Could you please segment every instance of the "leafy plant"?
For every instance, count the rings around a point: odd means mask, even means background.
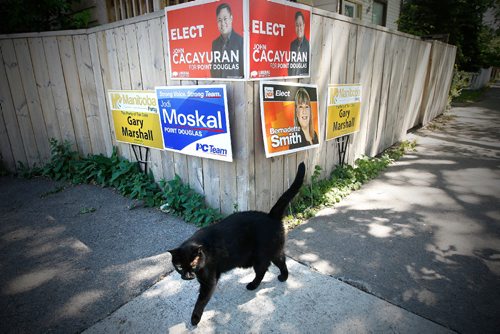
[[[163,190],[163,198],[167,201],[161,207],[162,211],[178,215],[188,222],[192,223],[198,226],[206,226],[221,219],[222,215],[217,211],[205,205],[204,197],[196,192],[187,185],[184,184],[177,174],[174,179],[167,182],[161,180],[160,185]]]
[[[161,180],[157,185],[152,173],[144,174],[140,169],[137,163],[120,158],[115,147],[110,158],[103,155],[91,155],[84,158],[79,156],[78,152],[73,151],[71,143],[67,142],[59,143],[56,139],[51,139],[51,160],[40,171],[39,175],[42,174],[56,180],[65,181],[75,184],[88,183],[100,185],[104,187],[113,187],[122,195],[135,200],[142,201],[146,207],[157,207],[161,206],[163,210],[179,216],[186,221],[203,227],[222,218],[221,214],[217,210],[207,207],[203,196],[197,193],[187,185],[183,184],[179,176],[169,181]],[[26,166],[22,166],[23,175],[27,176],[32,175],[32,171]]]
[[[457,66],[456,64],[453,73],[452,81],[448,98],[447,109],[451,108],[451,102],[457,101],[462,94],[463,90],[469,86],[471,78],[471,73],[458,70]]]
[[[91,213],[96,211],[96,208],[92,207],[84,207],[80,209],[79,212],[80,215]]]
[[[30,179],[34,177],[42,175],[42,168],[35,166],[31,168],[20,161],[18,161],[18,172],[23,178]]]
[[[348,165],[338,166],[331,174],[329,178],[323,180],[319,180],[321,168],[317,165],[311,177],[310,185],[302,187],[296,198],[292,201],[291,210],[296,215],[285,217],[285,223],[289,229],[294,227],[299,224],[304,219],[310,218],[322,207],[334,205],[353,191],[359,189],[362,184],[374,178],[392,162],[402,157],[407,151],[414,150],[416,145],[415,141],[405,141],[388,149],[379,157],[371,157],[364,156],[356,160],[354,166]]]

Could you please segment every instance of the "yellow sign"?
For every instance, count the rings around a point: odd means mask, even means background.
[[[108,93],[113,118],[115,133],[117,141],[138,145],[160,149],[164,149],[160,122],[155,91],[130,91],[132,90],[116,91],[110,90]]]
[[[358,85],[329,85],[328,90],[328,96],[326,140],[329,140],[359,131],[360,125],[361,90],[361,85],[357,84]]]

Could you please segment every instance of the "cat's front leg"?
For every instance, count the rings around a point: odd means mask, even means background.
[[[197,278],[200,283],[200,290],[199,295],[192,314],[191,321],[191,325],[195,326],[200,322],[205,306],[207,305],[215,289],[217,283],[217,279],[215,275],[206,277],[202,276]]]

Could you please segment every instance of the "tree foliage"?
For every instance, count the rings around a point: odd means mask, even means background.
[[[491,39],[499,35],[496,30],[486,29],[483,23],[483,16],[487,9],[500,4],[500,0],[405,0],[403,4],[399,21],[399,29],[404,32],[420,36],[439,34],[445,34],[449,37],[448,42],[457,46],[457,63],[460,70],[475,71],[481,66],[489,66],[491,62],[495,62],[494,49],[489,51]]]
[[[90,15],[89,11],[72,12],[73,5],[80,2],[79,0],[0,0],[0,32],[5,34],[10,33],[33,32],[67,29],[73,29],[86,28],[90,20]]]

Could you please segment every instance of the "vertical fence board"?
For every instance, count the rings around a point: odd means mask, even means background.
[[[137,36],[140,65],[143,89],[149,90],[154,88],[156,86],[161,86],[165,85],[165,80],[157,79],[162,73],[158,73],[163,67],[159,68],[155,68],[155,63],[158,62],[158,59],[162,60],[163,51],[157,49],[161,49],[161,25],[159,19],[140,22],[137,25]],[[163,167],[161,161],[161,152],[157,150],[151,150],[151,161],[150,166],[151,170],[158,180],[163,174]],[[157,30],[156,37],[159,33],[158,42],[153,37],[153,41],[150,41],[150,32]],[[181,173],[176,171],[183,179],[185,177]],[[152,48],[152,45],[159,45],[159,47]]]
[[[414,82],[413,77],[411,60],[412,56],[412,39],[403,39],[400,44],[401,44],[403,52],[403,57],[402,71],[400,75],[402,78],[400,86],[400,90],[398,106],[395,120],[392,133],[392,138],[391,143],[399,142],[403,137],[406,133],[406,129],[404,129],[404,120],[405,114],[411,113],[412,111],[408,109],[407,96],[407,92],[410,86],[410,78]]]
[[[348,56],[349,36],[348,26],[346,22],[327,20],[325,28],[325,38],[328,39],[332,46],[332,49],[330,53],[326,53],[327,58],[331,57],[330,80],[330,84],[342,84],[346,83],[347,68],[347,64],[345,60]],[[335,139],[327,142],[327,158],[325,170],[327,174],[336,167],[339,161],[339,154]],[[324,127],[325,133],[326,135],[326,127]],[[328,94],[327,90],[324,94]],[[323,108],[327,108],[326,104]]]
[[[2,139],[2,150],[10,149],[12,154],[2,151],[2,158],[6,165],[6,167],[15,172],[18,161],[27,166],[28,162],[24,147],[22,135],[18,124],[13,99],[12,101],[11,90],[7,77],[5,68],[7,64],[4,59],[0,59],[0,80],[3,84],[0,85],[0,99],[2,122],[5,127],[5,133],[8,137],[6,141]],[[3,50],[3,43],[0,43],[0,57],[2,56]],[[13,163],[9,158],[11,156],[12,156]]]
[[[415,80],[415,88],[412,92],[411,97],[410,108],[415,111],[411,119],[408,119],[408,124],[407,128],[412,128],[418,125],[420,120],[420,112],[424,97],[425,83],[430,56],[430,52],[431,48],[430,43],[426,42],[418,41],[418,49],[417,64]]]
[[[115,52],[109,55],[113,58],[113,66],[116,66],[116,73],[113,73],[112,77],[114,78],[114,86],[109,89],[119,89],[128,90],[132,89],[129,66],[128,59],[128,52],[125,38],[125,31],[124,27],[118,27],[111,30],[110,38],[114,38],[110,41],[111,45],[115,47]],[[132,161],[135,160],[135,155],[131,144],[125,143],[117,143],[116,144],[120,150],[126,156],[128,160]]]
[[[121,89],[128,90],[132,89],[131,77],[130,70],[127,44],[126,41],[126,33],[124,27],[119,27],[113,30],[115,38],[115,42],[118,58],[117,56],[118,71],[121,85]]]
[[[383,150],[393,144],[394,134],[399,111],[399,104],[401,92],[402,80],[402,75],[404,72],[406,51],[402,42],[400,36],[393,36],[392,40],[393,62],[393,66],[390,79],[388,103],[388,110],[384,131],[384,135],[385,139],[383,143]]]
[[[376,137],[377,145],[376,152],[381,152],[386,148],[385,143],[385,137],[386,135],[385,130],[386,120],[388,112],[388,101],[391,93],[390,90],[390,85],[391,73],[393,69],[393,59],[394,39],[392,35],[387,35],[384,47],[384,51],[383,66],[384,70],[382,74],[382,84],[379,108],[379,115],[377,125],[377,133]]]
[[[38,92],[40,104],[43,113],[48,139],[53,138],[61,142],[62,138],[60,128],[53,95],[52,96],[51,84],[45,52],[42,38],[31,38],[28,40],[35,78],[36,85],[38,88]]]
[[[358,30],[356,53],[356,61],[354,83],[359,83],[362,88],[362,98],[360,112],[360,130],[353,135],[352,151],[354,152],[355,157],[366,153],[366,137],[367,137],[370,115],[369,103],[371,94],[371,90],[370,87],[372,82],[374,54],[375,48],[375,31],[372,29],[361,27]]]
[[[254,107],[253,111],[254,121],[254,138],[255,148],[254,152],[255,168],[255,203],[257,210],[266,211],[271,208],[271,192],[270,185],[272,181],[271,178],[271,159],[267,159],[265,156],[264,141],[263,139],[260,106],[259,99],[260,94],[258,83],[253,83],[254,88],[253,93]]]
[[[28,108],[28,102],[24,92],[18,60],[15,52],[13,40],[2,40],[0,43],[0,47],[2,51],[3,61],[4,60],[7,79],[10,89],[17,122],[19,126],[25,153],[26,153],[27,162],[30,167],[40,163],[41,161],[37,147],[36,140]]]
[[[140,66],[138,45],[137,36],[137,25],[133,24],[125,26],[125,34],[127,53],[128,66],[129,70],[130,78],[130,89],[135,90],[143,90],[141,71]]]
[[[60,53],[63,70],[65,74],[65,83],[67,91],[70,109],[73,122],[77,145],[79,152],[85,156],[92,153],[92,151],[89,132],[85,116],[85,112],[82,98],[80,82],[73,41],[72,36],[60,36],[58,39]]]
[[[155,86],[166,86],[166,77],[164,61],[164,56],[161,18],[157,18],[149,21],[149,31],[148,29],[149,36],[148,40],[149,42],[149,48],[151,51],[151,78],[150,89],[154,89]],[[161,158],[161,151],[157,150],[151,150],[151,169],[156,179],[160,179],[163,174],[163,168]]]
[[[29,47],[26,39],[16,39],[14,42],[15,51],[18,63],[24,65],[19,67],[23,89],[25,90],[23,92],[26,99],[30,119],[33,126],[33,132],[36,146],[40,158],[40,162],[48,160],[50,157],[50,150],[48,136],[42,111],[34,74]]]
[[[3,138],[0,141],[0,167],[3,171],[4,168],[8,170],[15,171],[16,169],[16,163],[11,146],[9,135],[8,135],[6,123],[3,116],[3,111],[0,115],[0,138]],[[0,96],[0,101],[2,101],[1,94]],[[0,105],[3,107],[3,101]]]
[[[102,53],[101,64],[108,65],[103,72],[104,83],[106,91],[106,99],[108,99],[107,92],[112,89],[119,90],[124,89],[121,82],[120,66],[118,58],[123,58],[123,54],[118,53],[123,50],[119,50],[116,40],[120,40],[120,36],[117,36],[117,31],[114,29],[109,29],[98,35],[98,43],[100,56]],[[112,129],[113,137],[113,143],[117,148],[119,153],[125,158],[131,161],[134,161],[134,156],[129,144],[116,142],[116,135]],[[109,100],[107,104],[108,116],[112,124],[112,114],[109,108]],[[114,129],[114,125],[110,128]]]
[[[106,152],[102,131],[100,131],[100,122],[101,122],[98,111],[99,106],[97,100],[96,85],[94,73],[94,69],[92,65],[92,61],[88,36],[84,35],[75,35],[73,39],[75,50],[76,60],[78,64],[78,70],[80,81],[81,91],[87,126],[89,133],[92,154],[101,154]]]
[[[67,88],[65,82],[65,76],[62,65],[57,38],[55,37],[45,37],[43,39],[45,54],[46,56],[51,89],[54,100],[54,103],[60,129],[62,139],[69,142],[76,150],[77,146],[75,133],[67,92]]]
[[[191,165],[188,166],[189,172],[189,184],[201,194],[204,194],[203,169],[202,159],[193,159]],[[163,60],[165,68],[165,73],[167,85],[178,85],[179,81],[172,81],[167,78],[167,73],[170,73],[168,58],[169,57],[167,43],[166,44],[167,38],[166,22],[164,14],[162,15],[161,22],[161,27],[163,46]],[[162,161],[163,177],[168,180],[173,179],[175,175],[174,164],[174,153],[167,151],[162,151],[161,154]]]
[[[254,141],[254,133],[259,130],[254,128],[253,115],[254,106],[260,102],[254,100],[254,84],[245,82],[243,83],[236,83],[237,91],[242,93],[242,95],[235,96],[235,107],[237,115],[235,122],[235,128],[231,130],[233,140],[239,140],[242,142],[236,146],[235,155],[238,190],[238,198],[237,202],[239,211],[245,210],[256,209],[255,199],[256,195],[255,190],[255,170],[254,159],[255,145],[259,145]]]
[[[320,28],[322,33],[321,38],[323,50],[322,54],[318,56],[317,61],[321,64],[316,75],[318,77],[313,79],[318,83],[319,96],[318,103],[319,101],[320,127],[318,135],[321,145],[320,154],[323,155],[323,160],[321,165],[323,169],[322,173],[322,177],[328,177],[330,172],[335,164],[335,160],[336,156],[335,151],[334,140],[326,141],[326,122],[328,103],[328,85],[334,82],[332,79],[332,72],[330,69],[335,66],[333,62],[334,46],[334,23],[323,17]],[[293,179],[288,183],[292,183],[296,168],[291,167],[289,173]],[[296,165],[301,162],[300,161],[296,161]],[[320,70],[324,68],[329,70]]]
[[[236,136],[232,136],[233,163],[225,162],[220,162],[220,184],[221,190],[220,188],[221,197],[220,195],[221,212],[225,214],[233,213],[238,206],[237,200],[238,196],[239,186],[237,183],[237,179],[236,164],[234,160],[236,154],[239,150],[239,146],[243,144]],[[241,85],[227,84],[227,97],[229,120],[229,127],[232,134],[236,126],[236,121],[240,115],[241,111],[237,109],[237,96],[244,94],[244,86]]]
[[[320,16],[312,16],[312,36],[311,45],[315,46],[311,49],[311,64],[310,68],[311,74],[311,83],[318,85],[318,114],[320,126],[317,133],[320,146],[311,151],[312,160],[307,164],[325,166],[327,159],[327,145],[324,145],[325,132],[324,121],[327,99],[327,94],[330,75],[330,71],[321,70],[331,68],[331,57],[324,57],[325,54],[331,54],[332,42],[326,29],[326,19]],[[289,166],[290,158],[284,162],[285,174],[285,180],[284,189],[287,189],[293,180],[294,175],[291,175],[295,169],[295,166]],[[327,171],[323,168],[321,176],[323,178],[327,176]],[[296,156],[295,161],[296,164]]]
[[[101,65],[101,60],[98,47],[96,34],[89,34],[89,44],[91,56],[91,59],[93,66],[94,81],[96,86],[97,113],[99,120],[99,124],[98,128],[101,132],[101,136],[103,143],[104,152],[107,156],[111,156],[113,147],[112,140],[112,132],[110,128],[110,122],[108,114],[106,91],[104,87],[103,76],[103,68]]]
[[[381,105],[383,80],[386,70],[384,67],[384,57],[388,36],[389,35],[376,30],[375,35],[374,51],[372,69],[372,79],[371,86],[367,87],[370,91],[369,99],[363,96],[362,99],[363,99],[362,103],[367,103],[368,114],[361,117],[366,117],[368,125],[367,130],[365,148],[366,146],[365,153],[372,156],[378,153],[380,137],[378,134],[378,129]]]

